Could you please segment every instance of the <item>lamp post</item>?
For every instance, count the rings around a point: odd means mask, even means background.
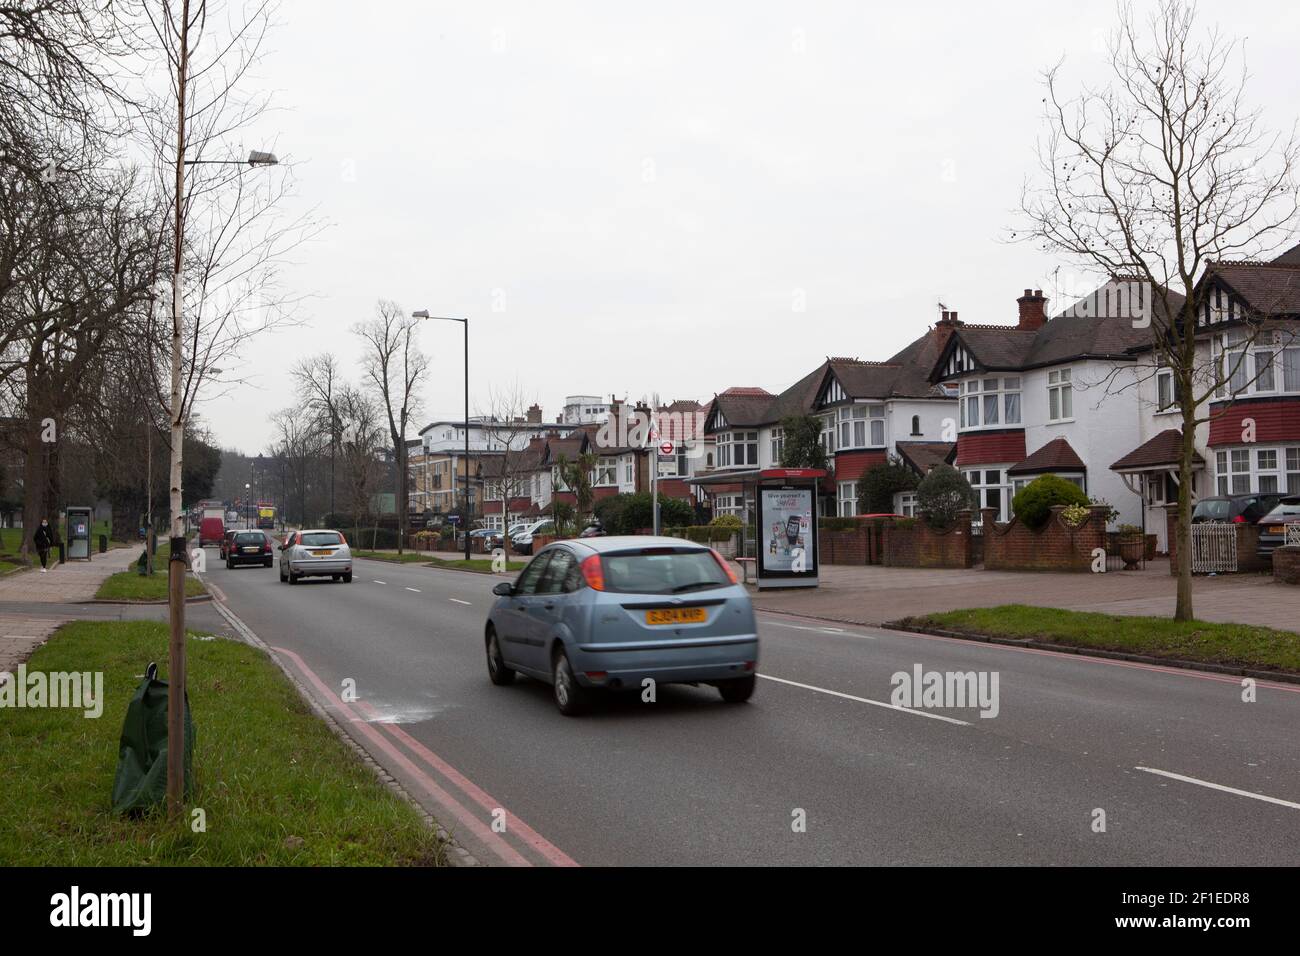
[[[464,445],[465,459],[463,467],[464,472],[462,522],[466,526],[462,529],[464,536],[464,560],[470,561],[470,544],[468,532],[469,492],[470,475],[469,470],[469,383],[468,320],[462,317],[452,317],[432,316],[426,309],[413,312],[412,317],[418,319],[460,322],[464,328]]]
[[[187,121],[187,92],[189,60],[189,5],[187,1],[183,7],[177,78],[177,147],[175,159],[174,226],[172,258],[172,328],[170,358],[169,422],[171,443],[171,525],[169,537],[168,595],[169,617],[168,674],[169,679],[166,799],[168,818],[174,822],[180,818],[184,797],[184,757],[185,747],[184,710],[187,680],[184,577],[188,561],[182,502],[182,461],[185,424],[185,405],[182,387],[183,361],[183,296],[185,179],[184,170],[187,165],[210,164],[231,164],[258,167],[276,165],[278,158],[270,152],[251,151],[246,160],[185,160]]]

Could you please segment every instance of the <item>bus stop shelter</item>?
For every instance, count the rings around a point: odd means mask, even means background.
[[[819,586],[817,495],[820,484],[827,474],[823,469],[799,468],[769,468],[712,473],[687,479],[687,483],[709,492],[739,490],[745,503],[741,558],[754,561],[756,583],[759,589]]]

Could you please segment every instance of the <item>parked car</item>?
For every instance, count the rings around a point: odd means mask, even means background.
[[[1257,555],[1264,557],[1270,556],[1275,549],[1286,544],[1286,531],[1288,525],[1300,526],[1300,495],[1289,495],[1281,498],[1275,508],[1258,521],[1260,532],[1257,545]]]
[[[352,558],[349,546],[341,532],[327,529],[305,529],[291,532],[280,547],[279,568],[280,581],[296,585],[301,578],[309,576],[329,576],[335,581],[351,582],[353,575]]]
[[[274,564],[274,558],[271,538],[261,530],[241,531],[232,533],[226,551],[226,568],[232,570],[241,564],[258,564],[269,568]]]
[[[237,532],[233,529],[226,529],[219,546],[219,555],[222,560],[226,559],[228,555],[229,544]]]
[[[488,614],[484,637],[489,676],[494,685],[509,685],[518,672],[552,684],[555,706],[567,716],[583,712],[598,689],[642,689],[647,678],[660,683],[707,683],[716,687],[726,702],[748,701],[755,688],[759,647],[755,617],[748,594],[726,562],[715,550],[678,538],[644,536],[611,536],[551,543],[541,550],[513,583],[503,582],[492,589],[497,598]]]
[[[511,547],[516,553],[526,555],[532,553],[532,540],[535,535],[554,533],[554,522],[550,519],[542,519],[533,523],[519,533],[511,536]]]
[[[599,537],[606,536],[606,532],[598,521],[584,528],[580,533],[578,537],[583,538]]]
[[[1255,493],[1227,496],[1217,496],[1202,498],[1197,501],[1191,519],[1191,523],[1254,523],[1274,508],[1282,497],[1282,493]]]

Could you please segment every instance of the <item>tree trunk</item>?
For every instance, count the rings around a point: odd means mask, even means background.
[[[1179,459],[1179,483],[1178,508],[1175,534],[1177,567],[1177,594],[1174,620],[1189,621],[1193,619],[1191,532],[1190,528],[1195,432],[1195,409],[1185,402],[1182,411],[1182,440]],[[1190,385],[1184,394],[1191,395]]]

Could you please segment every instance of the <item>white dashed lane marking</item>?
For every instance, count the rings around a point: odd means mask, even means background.
[[[453,598],[448,599],[454,602],[468,606],[472,606],[470,602]]]
[[[409,587],[404,588],[409,591],[417,593],[421,593],[420,589]]]

